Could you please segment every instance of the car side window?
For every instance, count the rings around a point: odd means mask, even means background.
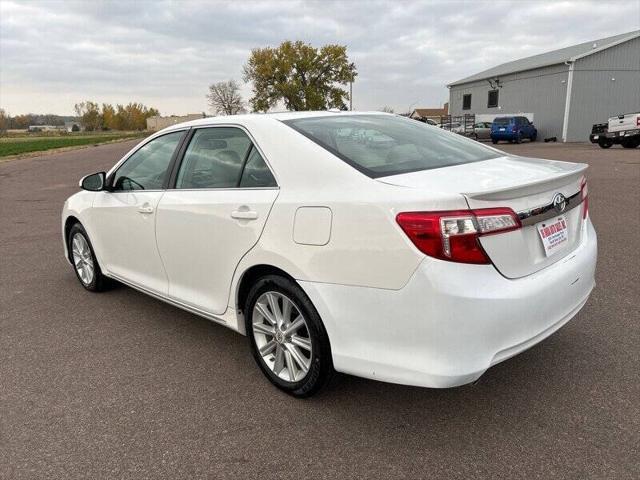
[[[243,171],[240,183],[240,187],[248,188],[265,187],[276,187],[276,182],[272,174],[261,155],[255,147],[252,148]]]
[[[113,190],[118,191],[141,190],[155,190],[162,189],[172,157],[184,133],[182,130],[161,136],[145,144],[128,158],[116,171],[113,182]]]
[[[250,139],[242,129],[233,127],[213,127],[197,129],[194,133],[185,153],[177,177],[175,189],[210,189],[214,188],[259,187],[275,186],[275,181],[269,169]]]
[[[242,167],[252,145],[251,141],[241,129],[232,127],[217,127],[213,128],[204,128],[196,130],[186,151],[177,176],[176,189],[229,188],[237,187],[242,173]]]

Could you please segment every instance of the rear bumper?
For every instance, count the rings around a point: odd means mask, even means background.
[[[399,290],[388,290],[308,282],[300,282],[323,318],[331,343],[334,365],[338,371],[378,380],[411,385],[442,388],[462,385],[474,381],[491,366],[525,350],[547,337],[564,325],[582,308],[595,284],[594,277],[597,254],[597,239],[592,225],[589,220],[584,226],[585,231],[581,245],[565,258],[539,272],[520,279],[512,280],[502,277],[492,265],[467,265],[440,261],[426,257],[405,287]]]
[[[518,133],[504,132],[492,132],[491,135],[491,139],[494,140],[514,140],[518,137]]]

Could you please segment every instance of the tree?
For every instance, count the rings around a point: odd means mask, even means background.
[[[74,109],[82,124],[85,128],[85,130],[90,131],[100,130],[102,127],[102,117],[100,113],[99,105],[96,102],[87,101],[75,104]]]
[[[380,111],[386,113],[394,113],[394,109],[392,107],[386,106],[384,106],[380,108]]]
[[[4,109],[0,108],[0,135],[5,133],[9,126],[9,117],[6,113]]]
[[[330,108],[346,108],[345,102],[349,99],[348,92],[339,87],[353,81],[357,74],[354,64],[349,62],[346,51],[346,46],[328,45],[316,48],[301,41],[286,41],[276,48],[260,48],[252,50],[250,57],[244,68],[244,81],[253,83],[253,97],[249,100],[254,111],[266,111],[276,105],[278,101],[283,101],[287,109],[296,111],[305,110],[322,110]]]
[[[103,103],[102,108],[102,130],[110,130],[117,129],[116,121],[116,114],[115,110],[113,106],[109,104]]]
[[[225,82],[218,82],[209,86],[209,93],[206,97],[212,110],[215,114],[232,115],[245,112],[244,103],[239,91],[239,86],[235,80],[230,80]]]

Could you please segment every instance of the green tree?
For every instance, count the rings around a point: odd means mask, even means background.
[[[301,41],[286,41],[276,48],[260,48],[252,50],[250,57],[244,68],[244,81],[253,83],[253,95],[249,102],[255,111],[266,111],[276,105],[278,101],[283,101],[287,109],[296,111],[307,110],[323,110],[329,108],[346,108],[345,102],[350,98],[348,92],[341,87],[353,81],[357,74],[354,64],[349,62],[345,46],[335,45],[327,45],[317,48]]]

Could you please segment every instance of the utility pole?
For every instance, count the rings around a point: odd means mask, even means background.
[[[353,91],[352,87],[355,76],[354,71],[355,73],[355,65],[353,62],[349,64],[349,67],[351,74],[349,82],[349,111],[352,111],[353,107],[352,96]]]

